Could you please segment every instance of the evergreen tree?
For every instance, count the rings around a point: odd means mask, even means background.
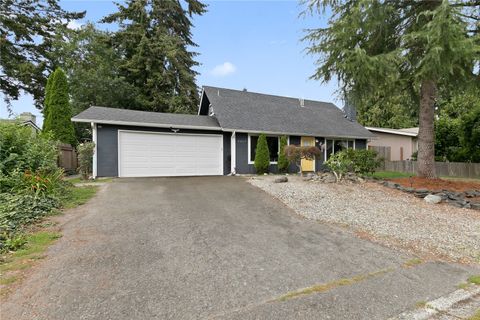
[[[479,51],[478,1],[458,1],[436,0],[409,1],[319,0],[309,1],[310,12],[318,12],[330,8],[333,16],[330,20],[328,27],[309,31],[305,39],[310,42],[309,53],[320,56],[317,62],[318,66],[313,78],[328,81],[334,76],[338,77],[343,92],[348,92],[359,101],[373,101],[377,96],[385,99],[407,93],[418,109],[419,127],[418,176],[431,178],[435,177],[434,154],[434,112],[439,90],[453,81],[457,84],[472,79],[478,71]]]
[[[75,134],[73,125],[71,121],[72,113],[71,107],[69,101],[68,88],[68,84],[66,76],[62,69],[57,68],[53,74],[53,78],[49,90],[45,95],[48,96],[47,104],[47,117],[44,121],[44,130],[47,132],[52,132],[54,138],[60,142],[67,143],[74,145],[76,144]]]
[[[266,136],[265,134],[261,134],[258,138],[254,162],[254,166],[256,170],[257,174],[263,174],[267,172],[269,167],[270,161],[270,155],[268,146]]]
[[[85,12],[78,13],[65,11],[60,6],[57,0],[14,0],[0,1],[0,90],[3,94],[8,105],[10,101],[18,99],[22,90],[33,96],[37,108],[42,109],[44,89],[46,78],[45,74],[54,69],[50,60],[51,46],[57,29],[66,26],[70,20],[80,19],[84,16]]]
[[[286,147],[288,142],[286,136],[281,136],[280,139],[279,153],[278,160],[277,164],[279,172],[283,173],[288,171],[289,162],[285,154],[285,145]]]
[[[49,101],[52,89],[53,78],[54,76],[54,72],[52,72],[49,76],[47,80],[47,83],[45,87],[44,101],[42,113],[43,113],[44,120],[43,125],[43,130],[45,130],[45,125],[46,121],[45,121],[48,117],[48,107],[50,103],[50,101]]]
[[[195,77],[197,73],[192,69],[199,64],[194,59],[197,53],[189,51],[188,47],[197,46],[192,40],[191,29],[192,25],[190,18],[194,15],[202,15],[205,11],[205,5],[197,0],[185,0],[187,8],[183,8],[179,0],[129,0],[123,5],[117,4],[119,11],[104,18],[102,22],[119,24],[119,30],[113,35],[113,46],[120,52],[123,59],[120,66],[120,72],[130,84],[136,87],[139,92],[133,107],[142,110],[184,113],[193,113],[199,101]]]

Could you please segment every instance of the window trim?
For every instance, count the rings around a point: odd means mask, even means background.
[[[247,157],[248,163],[249,164],[254,164],[254,161],[251,161],[251,137],[254,136],[258,137],[261,133],[255,134],[257,133],[248,133],[247,145],[248,151],[248,155],[247,153],[248,159]],[[277,152],[280,152],[280,139],[282,135],[266,134],[267,137],[277,137],[278,149],[279,151]],[[270,165],[274,164],[278,164],[278,162],[276,161],[270,161],[269,163]],[[290,143],[290,136],[287,136],[287,145],[291,144]]]
[[[335,153],[335,141],[353,141],[353,150],[356,150],[356,139],[352,138],[324,138],[324,146],[325,144],[324,153],[324,161],[328,160],[327,159],[327,140],[331,140],[332,142],[332,153],[330,154],[334,155]]]

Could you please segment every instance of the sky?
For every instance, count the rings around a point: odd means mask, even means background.
[[[325,84],[308,78],[315,72],[315,58],[305,54],[306,43],[301,41],[306,28],[325,27],[328,19],[328,12],[323,16],[298,17],[304,8],[298,1],[288,0],[239,0],[235,1],[223,0],[215,1],[202,1],[208,5],[207,12],[202,16],[193,17],[193,40],[199,45],[195,50],[200,54],[196,60],[201,64],[196,69],[199,73],[197,80],[197,86],[208,85],[241,90],[245,88],[249,91],[277,95],[332,102],[341,107],[342,103],[336,95],[337,85],[335,81]],[[117,11],[113,1],[101,0],[80,1],[76,0],[61,0],[60,4],[64,9],[72,11],[86,11],[86,18],[69,23],[72,28],[80,27],[85,21],[97,22],[104,16]],[[13,113],[17,114],[27,111],[36,115],[38,125],[42,122],[41,112],[33,106],[32,96],[23,95],[18,101],[13,101]],[[0,104],[0,118],[10,117],[2,98]],[[115,25],[99,25],[102,29],[115,30]]]

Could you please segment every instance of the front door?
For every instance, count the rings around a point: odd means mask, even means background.
[[[311,160],[301,159],[301,171],[304,172],[311,172],[315,171],[315,164],[314,160]],[[315,137],[301,137],[301,146],[315,146]]]

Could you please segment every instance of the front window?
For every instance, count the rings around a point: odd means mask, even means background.
[[[278,160],[279,146],[279,137],[277,136],[267,136],[266,138],[270,156],[270,162],[277,162]],[[256,149],[258,140],[258,136],[250,136],[250,162],[254,162],[255,158]]]
[[[340,139],[336,140],[327,140],[326,143],[327,143],[326,150],[326,158],[329,159],[331,155],[341,151],[349,148],[353,149],[354,147],[354,141],[352,140]]]

